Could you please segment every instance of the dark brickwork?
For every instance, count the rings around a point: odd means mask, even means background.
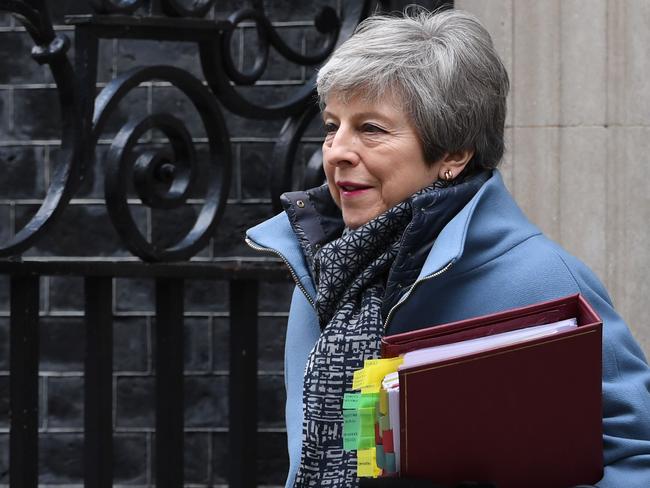
[[[3,243],[35,213],[49,183],[52,165],[59,155],[59,106],[51,74],[30,58],[32,40],[11,16],[0,13],[0,239]],[[82,483],[83,417],[83,281],[79,278],[44,277],[41,281],[41,347],[39,483],[66,485]],[[194,281],[186,284],[185,359],[186,380],[185,419],[185,481],[196,486],[226,484],[229,464],[228,441],[228,282]],[[155,363],[153,284],[147,280],[119,279],[114,282],[114,394],[115,484],[142,485],[154,484],[155,445],[153,399]],[[195,140],[198,153],[205,155],[204,131],[189,99],[165,83],[150,83],[131,92],[112,116],[97,146],[95,163],[57,225],[25,256],[124,256],[128,254],[112,226],[103,203],[104,154],[113,137],[130,115],[169,110],[184,121]],[[233,176],[228,205],[221,223],[208,247],[198,255],[206,257],[260,256],[246,246],[242,239],[245,229],[272,215],[268,185],[271,151],[283,121],[251,121],[224,111],[231,139]],[[259,388],[258,425],[259,457],[255,467],[261,485],[282,485],[287,465],[283,414],[284,392],[282,375],[285,325],[292,284],[261,284],[259,319]],[[98,71],[98,87],[134,66],[169,63],[201,77],[197,47],[192,43],[124,40],[101,41]],[[313,26],[313,15],[325,4],[340,9],[340,0],[264,0],[267,14],[287,43],[306,52],[313,51],[319,38]],[[0,486],[8,484],[9,361],[8,328],[8,278],[0,275]],[[288,63],[272,50],[268,69],[257,86],[240,88],[250,99],[267,102],[287,97],[310,76],[311,70]],[[160,242],[171,242],[196,215],[196,205],[161,215],[136,204],[131,207],[136,222]],[[235,33],[231,48],[243,67],[251,66],[256,48],[256,34],[252,24],[243,24]],[[64,14],[91,13],[87,0],[59,0],[49,3],[58,30],[74,38],[74,31],[63,23]],[[305,133],[296,174],[319,145],[320,128],[317,122]],[[218,0],[210,18],[223,18],[249,3],[244,0]],[[200,205],[201,191],[195,197]]]

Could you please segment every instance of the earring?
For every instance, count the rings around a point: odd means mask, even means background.
[[[444,178],[446,181],[450,181],[454,179],[453,173],[450,169],[446,169],[444,173]]]

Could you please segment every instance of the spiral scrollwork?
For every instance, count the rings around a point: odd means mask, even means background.
[[[269,51],[271,46],[289,61],[303,65],[316,65],[322,62],[331,54],[343,34],[350,35],[362,12],[357,2],[348,2],[355,5],[345,7],[345,21],[341,22],[335,10],[329,7],[323,7],[315,17],[314,24],[318,32],[324,35],[322,45],[317,52],[306,55],[290,47],[277,32],[265,15],[261,5],[253,9],[242,9],[232,14],[229,18],[230,26],[221,37],[211,41],[205,41],[200,44],[201,62],[204,74],[211,89],[230,111],[248,117],[260,119],[272,119],[292,116],[303,111],[313,98],[315,82],[314,76],[306,84],[296,91],[285,101],[266,106],[254,103],[244,97],[231,85],[231,81],[239,85],[250,85],[259,80],[267,66]],[[245,20],[253,21],[256,27],[258,42],[258,49],[252,69],[247,72],[240,71],[232,57],[230,46],[234,29]],[[364,5],[368,2],[359,2]]]
[[[75,94],[75,81],[74,72],[66,54],[70,44],[66,36],[54,32],[46,1],[42,0],[0,0],[0,11],[8,11],[25,27],[35,44],[31,55],[39,64],[48,64],[57,88],[62,117],[61,124],[61,144],[57,161],[53,162],[51,178],[44,200],[34,216],[6,243],[0,245],[0,256],[10,256],[18,254],[29,248],[55,220],[67,204],[79,183],[79,144],[76,134],[80,132],[77,101]]]
[[[268,61],[269,50],[268,31],[268,21],[260,11],[252,9],[242,9],[231,15],[228,19],[233,27],[225,32],[222,47],[222,53],[224,64],[224,68],[227,74],[236,84],[245,85],[252,84],[260,78],[264,72]],[[238,70],[232,57],[230,48],[235,28],[244,20],[251,20],[256,23],[258,39],[258,49],[252,70],[248,73],[243,73]]]
[[[292,189],[293,183],[293,167],[301,137],[312,120],[319,112],[318,106],[313,102],[301,113],[287,119],[280,133],[274,148],[271,159],[272,163],[271,180],[270,182],[271,194],[274,209],[277,213],[282,210],[280,199],[281,194]]]
[[[167,261],[188,259],[204,246],[212,235],[224,209],[230,181],[230,162],[229,139],[223,118],[215,99],[199,80],[187,72],[171,66],[150,66],[129,72],[110,82],[98,96],[96,101],[93,137],[97,138],[111,112],[130,91],[141,83],[154,80],[169,82],[188,97],[200,115],[207,134],[211,160],[204,171],[207,188],[203,205],[190,231],[176,243],[166,249],[148,241],[140,231],[129,209],[128,199],[129,175],[133,174],[133,186],[141,201],[150,208],[173,209],[185,204],[194,187],[199,163],[196,156],[191,136],[181,120],[170,114],[158,113],[131,120],[122,128],[114,139],[107,155],[107,172],[105,180],[105,192],[107,208],[114,225],[130,252],[148,261]],[[138,140],[151,130],[161,131],[171,146],[160,150],[137,151]]]

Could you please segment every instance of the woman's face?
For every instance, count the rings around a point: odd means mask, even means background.
[[[371,102],[358,95],[343,102],[337,96],[330,96],[323,112],[326,136],[323,146],[323,163],[329,189],[333,198],[342,211],[343,219],[347,227],[354,229],[366,223],[437,179],[440,163],[429,165],[424,160],[422,146],[418,136],[408,117],[393,97],[384,97],[381,101]]]

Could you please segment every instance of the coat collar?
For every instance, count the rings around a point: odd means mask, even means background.
[[[454,275],[477,267],[490,261],[526,239],[540,233],[539,229],[529,222],[517,205],[508,191],[498,170],[494,170],[492,175],[462,210],[445,226],[438,236],[420,272],[418,280],[431,275],[453,264]],[[272,252],[282,257],[291,269],[292,273],[310,299],[315,299],[315,290],[301,246],[294,233],[287,214],[283,212],[247,231],[247,241],[254,247]],[[427,208],[423,206],[422,211],[426,214]]]

